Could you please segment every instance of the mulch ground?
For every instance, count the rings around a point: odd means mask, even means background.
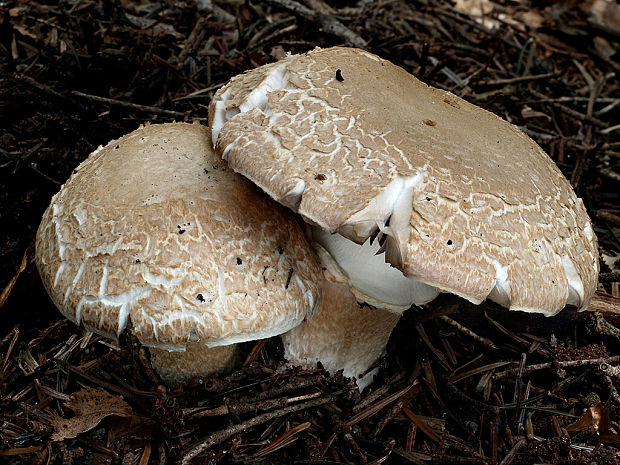
[[[0,4],[0,394],[0,462],[47,464],[285,463],[308,464],[447,464],[620,463],[620,330],[620,279],[614,259],[620,255],[620,8],[615,1],[458,1],[429,0],[357,2],[270,0],[265,2],[221,1],[79,0],[50,2],[6,0]],[[318,370],[278,373],[282,350],[279,339],[243,345],[246,363],[235,373],[195,380],[176,390],[165,389],[149,367],[148,354],[127,333],[118,345],[64,321],[46,295],[33,264],[33,241],[42,212],[72,170],[96,147],[137,128],[142,122],[206,121],[208,103],[215,90],[235,74],[294,53],[335,45],[357,45],[396,63],[427,83],[450,91],[513,122],[538,142],[566,175],[593,218],[602,256],[600,286],[590,310],[579,314],[568,309],[553,318],[509,312],[489,303],[477,307],[452,296],[443,296],[425,308],[408,311],[393,334],[377,381],[361,395],[350,380]],[[477,17],[468,4],[485,9],[484,17]]]

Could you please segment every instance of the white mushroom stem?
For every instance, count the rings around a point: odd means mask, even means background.
[[[360,391],[371,382],[373,373],[366,373],[384,352],[391,333],[402,314],[359,304],[348,283],[332,273],[327,268],[324,272],[323,289],[323,301],[316,314],[311,318],[282,336],[285,350],[285,357],[293,366],[314,367],[319,361],[330,374],[343,369],[344,376],[356,378]]]
[[[184,383],[197,376],[205,377],[215,373],[229,372],[233,370],[237,359],[237,344],[209,348],[198,342],[189,342],[185,351],[169,351],[164,349],[150,348],[151,362],[152,366],[162,379],[166,385],[174,387]]]

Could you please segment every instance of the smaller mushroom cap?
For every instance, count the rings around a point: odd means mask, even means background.
[[[276,204],[214,156],[207,129],[199,125],[174,123],[144,126],[96,150],[77,168],[46,210],[37,234],[36,262],[44,284],[54,303],[66,317],[92,331],[115,338],[129,325],[144,345],[171,350],[184,350],[188,343],[199,341],[206,346],[213,347],[278,335],[298,325],[320,303],[320,268],[311,248],[291,213]]]

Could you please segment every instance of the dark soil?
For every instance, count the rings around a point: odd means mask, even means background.
[[[208,102],[217,88],[239,72],[318,46],[358,45],[398,64],[430,85],[447,89],[517,125],[539,143],[569,179],[592,217],[602,253],[609,258],[620,254],[620,80],[620,8],[615,1],[496,1],[482,23],[443,0],[354,2],[271,0],[261,3],[240,1],[108,1],[96,0],[48,2],[8,0],[0,3],[0,396],[0,462],[48,464],[161,464],[188,461],[197,464],[227,463],[370,464],[444,464],[620,463],[620,394],[620,278],[603,262],[600,288],[588,312],[565,311],[553,318],[507,312],[489,303],[478,307],[446,295],[424,308],[408,312],[393,334],[380,378],[360,395],[350,380],[316,371],[283,374],[275,370],[282,352],[277,337],[258,347],[246,343],[247,364],[233,374],[195,380],[175,391],[166,390],[149,368],[148,355],[126,334],[119,347],[62,319],[44,291],[33,263],[33,241],[43,211],[74,168],[98,146],[135,129],[143,122],[194,121],[206,123]],[[76,428],[76,438],[64,436],[69,424]],[[113,414],[92,420],[106,408]]]

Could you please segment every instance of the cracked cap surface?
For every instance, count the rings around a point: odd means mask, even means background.
[[[116,338],[129,324],[143,345],[181,351],[191,341],[200,341],[211,347],[273,336],[295,327],[319,304],[321,272],[317,260],[292,214],[276,204],[214,156],[207,129],[199,125],[173,123],[145,126],[96,150],[81,164],[53,198],[42,219],[36,239],[36,263],[47,291],[58,308],[70,320],[100,334]]]
[[[386,258],[407,276],[478,303],[488,297],[511,309],[554,314],[568,304],[586,307],[595,291],[598,272],[597,242],[585,209],[560,171],[538,145],[512,124],[445,91],[429,87],[392,63],[359,49],[329,48],[289,57],[238,76],[217,92],[210,106],[210,125],[217,154],[279,202],[300,213],[308,221],[330,232],[337,232],[360,243],[378,228],[388,235]]]

